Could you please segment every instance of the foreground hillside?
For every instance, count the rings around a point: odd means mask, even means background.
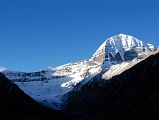
[[[152,54],[152,55],[121,74],[116,76],[109,80],[102,79],[101,75],[96,76],[92,81],[82,87],[81,90],[77,91],[73,91],[66,96],[70,99],[68,99],[68,112],[73,115],[76,120],[124,120],[122,119],[131,120],[144,120],[149,119],[154,120],[159,119],[159,53],[155,53],[157,54]]]
[[[67,119],[68,117],[62,113],[51,110],[41,105],[34,100],[23,92],[20,88],[8,79],[1,73],[0,74],[0,120],[46,120],[44,119],[49,120],[47,119],[56,120]]]

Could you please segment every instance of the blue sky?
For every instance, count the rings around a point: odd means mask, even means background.
[[[0,62],[0,66],[7,67],[8,69],[22,71],[36,71],[42,68],[50,66],[58,66],[69,62],[81,60],[89,58],[93,54],[100,44],[104,42],[106,38],[116,34],[123,33],[132,35],[139,39],[144,40],[142,41],[152,43],[157,47],[159,44],[159,2],[156,0],[0,0],[0,56],[1,54]]]

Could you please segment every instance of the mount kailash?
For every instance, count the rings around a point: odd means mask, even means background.
[[[123,34],[119,34],[111,37],[106,40],[96,51],[92,56],[92,57],[86,60],[75,62],[69,63],[55,68],[51,67],[46,68],[41,70],[37,72],[30,72],[32,73],[23,72],[11,71],[0,66],[0,71],[5,74],[7,78],[11,80],[16,84],[27,94],[40,103],[50,108],[58,110],[64,109],[66,107],[63,103],[68,100],[66,94],[72,93],[69,91],[75,90],[79,90],[82,86],[91,81],[94,77],[102,74],[102,77],[108,80],[114,76],[119,74],[133,66],[147,57],[151,51],[155,51],[155,47],[151,44],[147,44],[136,38],[132,36]]]

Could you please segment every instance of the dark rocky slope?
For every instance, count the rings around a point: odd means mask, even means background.
[[[159,119],[159,53],[152,55],[146,59],[121,74],[116,76],[109,80],[107,80],[101,79],[101,75],[96,76],[93,80],[84,86],[83,86],[81,90],[77,91],[71,91],[68,95],[67,93],[68,101],[68,107],[67,112],[68,112],[74,116],[74,119],[79,120],[124,120],[122,119],[131,120],[147,120],[145,119],[154,120]]]
[[[62,113],[57,111],[51,110],[41,105],[35,101],[30,97],[24,93],[21,89],[19,89],[17,85],[16,85],[5,77],[1,72],[0,75],[0,120],[12,120],[16,119],[17,120],[50,120],[48,119],[55,120],[68,119],[68,117]]]

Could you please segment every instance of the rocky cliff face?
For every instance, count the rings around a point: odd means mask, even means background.
[[[106,61],[116,61],[114,62],[128,61],[133,60],[135,58],[143,58],[141,57],[147,54],[147,52],[154,50],[154,46],[150,44],[146,44],[136,38],[132,36],[123,34],[118,34],[120,35],[116,35],[109,38],[102,44],[94,54],[92,58],[90,59],[93,61],[95,61],[99,63],[102,63]]]

